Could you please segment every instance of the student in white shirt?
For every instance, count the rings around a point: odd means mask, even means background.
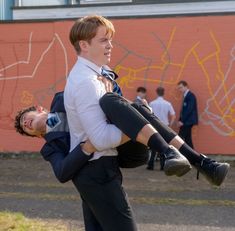
[[[149,103],[149,104],[152,109],[154,114],[166,125],[172,127],[173,124],[176,118],[175,112],[173,107],[171,103],[168,101],[164,99],[165,88],[161,87],[156,88],[157,98]]]
[[[77,185],[80,185],[79,191],[81,195],[91,209],[104,230],[121,231],[129,231],[136,230],[136,225],[126,196],[121,185],[121,174],[117,162],[117,154],[116,147],[125,142],[129,139],[115,126],[107,123],[105,115],[99,105],[99,99],[106,93],[104,83],[97,78],[101,75],[102,67],[110,62],[112,46],[112,38],[114,34],[114,27],[110,21],[100,16],[88,16],[80,19],[75,22],[70,32],[70,40],[78,55],[78,59],[71,71],[68,77],[64,93],[64,99],[70,131],[71,139],[71,150],[82,141],[89,139],[98,151],[94,153],[93,157],[85,167],[81,170],[77,179]],[[157,150],[166,157],[165,173],[168,175],[182,175],[189,171],[191,167],[186,158],[174,148],[169,146],[160,135],[147,121],[140,121],[136,126],[136,140],[148,146]],[[138,132],[137,128],[141,128],[140,132]]]
[[[171,127],[173,124],[176,118],[174,109],[171,103],[168,101],[164,99],[164,94],[165,90],[163,87],[159,87],[156,89],[157,97],[157,98],[149,103],[150,107],[151,107],[153,112],[158,118],[162,122],[166,125]],[[157,154],[155,150],[151,150],[151,153],[150,158],[148,162],[147,169],[149,170],[153,170],[154,168],[154,161],[156,157]],[[161,158],[160,156],[160,169],[163,170],[164,166],[164,158]]]

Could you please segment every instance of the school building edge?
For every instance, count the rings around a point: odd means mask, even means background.
[[[177,81],[186,80],[189,84],[190,88],[197,96],[200,121],[198,125],[193,128],[193,139],[195,147],[199,152],[210,154],[235,154],[235,62],[235,15],[212,16],[148,18],[116,19],[111,19],[115,26],[116,32],[113,42],[113,49],[111,66],[120,76],[118,81],[122,88],[125,96],[129,99],[134,99],[137,86],[145,86],[148,91],[147,98],[149,102],[155,98],[155,89],[160,85],[166,89],[165,98],[171,101],[176,111],[178,118],[181,104],[181,96],[176,89]],[[0,144],[0,152],[38,151],[44,141],[36,138],[23,137],[16,133],[13,126],[15,113],[21,109],[35,104],[44,106],[48,108],[55,92],[63,90],[67,76],[76,59],[76,54],[69,42],[68,35],[74,20],[56,21],[4,23],[0,24],[0,133],[1,137]]]

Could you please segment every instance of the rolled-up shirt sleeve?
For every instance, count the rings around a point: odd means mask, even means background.
[[[99,100],[105,92],[102,86],[97,87],[97,85],[102,84],[99,80],[93,79],[89,79],[81,83],[80,82],[79,90],[75,92],[75,104],[77,115],[86,134],[96,149],[100,151],[111,148],[114,148],[120,145],[122,134],[121,130],[114,125],[107,122],[107,119],[99,104]]]

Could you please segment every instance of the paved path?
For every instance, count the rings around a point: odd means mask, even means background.
[[[196,171],[193,170],[185,176],[181,178],[171,177],[167,177],[160,170],[147,171],[144,166],[136,169],[127,169],[123,170],[124,180],[124,186],[129,196],[136,218],[139,227],[139,231],[199,231],[235,231],[235,168],[233,165],[225,183],[219,188],[210,186],[202,176],[196,181]],[[7,210],[21,212],[30,217],[38,217],[44,219],[52,219],[61,220],[68,225],[68,230],[83,230],[83,225],[81,209],[81,202],[77,192],[71,183],[61,184],[57,182],[52,172],[49,164],[38,157],[34,158],[0,158],[0,211]]]

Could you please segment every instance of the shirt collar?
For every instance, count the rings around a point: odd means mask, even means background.
[[[186,97],[186,96],[189,91],[189,89],[187,89],[184,93],[184,95],[182,96]]]
[[[83,57],[79,56],[78,57],[78,62],[83,64],[84,65],[88,67],[94,71],[99,74],[101,74],[101,67],[98,66],[94,63]]]

